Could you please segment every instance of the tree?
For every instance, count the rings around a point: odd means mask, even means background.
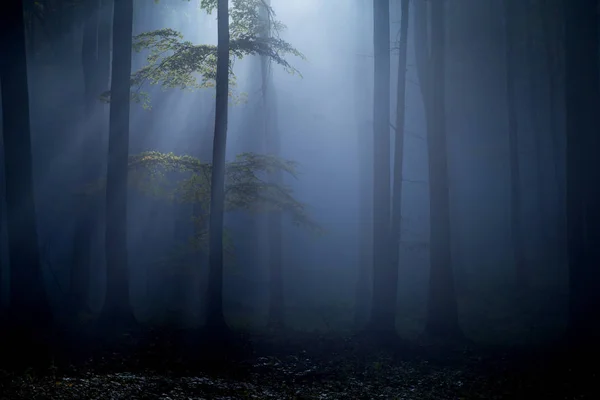
[[[209,227],[209,278],[207,324],[209,328],[215,332],[221,332],[227,329],[223,313],[222,293],[223,289],[223,226],[225,191],[225,160],[227,133],[229,81],[229,12],[227,0],[218,0],[217,16],[218,20],[218,35],[216,81],[216,96],[215,125],[213,145]]]
[[[171,29],[162,29],[137,35],[133,40],[133,49],[137,51],[148,50],[147,65],[132,73],[130,81],[132,88],[131,99],[149,107],[149,95],[142,90],[146,84],[159,84],[164,88],[189,88],[194,89],[215,87],[217,79],[219,52],[219,45],[196,45],[188,41],[184,41],[181,34]],[[285,58],[286,54],[304,58],[304,56],[278,35],[264,35],[264,18],[261,10],[266,9],[271,31],[279,32],[286,27],[274,18],[273,10],[262,0],[234,0],[232,3],[231,22],[229,26],[228,57],[240,59],[248,55],[258,55],[266,57],[282,67],[290,73],[299,73]],[[215,307],[216,301],[221,302],[222,282],[222,269],[217,266],[222,263],[222,256],[216,255],[223,244],[215,243],[216,247],[209,245],[209,254],[213,248],[212,265],[216,266],[209,275],[209,290],[208,313],[209,325],[225,327],[222,313],[222,304]],[[222,123],[224,119],[222,109],[217,119],[219,123],[215,127],[219,140],[213,140],[213,157],[225,151],[226,139],[222,134],[227,125]],[[228,79],[227,95],[234,96],[230,88],[235,85],[235,76],[232,70],[232,62],[227,62],[227,73],[219,75]],[[220,3],[215,0],[202,0],[200,4],[202,9],[209,13],[215,10]],[[222,231],[222,216],[219,223],[219,211],[210,206],[211,212],[217,212],[212,216],[216,231]],[[217,192],[210,191],[211,196],[216,196],[217,206],[220,202],[220,184],[211,181],[211,185],[216,185]],[[220,165],[217,156],[212,172],[220,176]],[[113,102],[111,90],[102,94],[106,101]],[[221,105],[228,100],[217,96]],[[217,242],[223,240],[214,238]]]
[[[390,270],[388,282],[389,288],[389,297],[395,306],[397,296],[398,282],[399,249],[401,240],[402,192],[404,149],[405,105],[406,81],[407,51],[409,14],[409,0],[401,0],[401,12],[399,54],[397,93],[396,120],[395,126],[393,186],[392,199],[391,230],[391,243]]]
[[[357,55],[355,75],[355,83],[356,87],[354,115],[356,119],[357,136],[358,184],[358,211],[359,227],[357,248],[358,252],[358,259],[355,301],[355,311],[354,320],[356,329],[363,328],[368,321],[369,309],[369,296],[371,292],[370,283],[372,267],[373,228],[372,185],[372,174],[373,163],[371,159],[372,151],[372,123],[369,127],[370,113],[364,105],[364,99],[370,96],[368,85],[365,81],[368,71],[369,60],[365,52],[370,47],[363,30],[365,27],[367,18],[365,13],[367,5],[365,0],[359,0],[359,4],[356,8],[356,14],[355,39]]]
[[[96,179],[100,174],[102,163],[100,150],[104,133],[104,118],[98,120],[99,116],[103,117],[104,108],[98,97],[107,89],[109,84],[110,64],[110,37],[111,33],[110,18],[112,11],[112,2],[107,0],[99,0],[86,3],[82,47],[82,66],[85,91],[84,95],[85,113],[84,118],[93,126],[98,127],[82,139],[83,144],[81,152],[81,181],[85,183],[91,179]],[[88,302],[92,258],[91,254],[95,231],[97,231],[100,205],[96,198],[90,197],[81,197],[80,207],[77,211],[77,223],[73,243],[73,261],[69,290],[69,296],[72,315],[76,317],[81,313],[90,313]]]
[[[418,0],[415,4],[415,23],[416,55],[419,80],[424,104],[427,126],[427,140],[429,172],[430,222],[430,271],[426,328],[427,334],[449,338],[462,336],[458,321],[457,303],[455,290],[450,243],[451,238],[446,135],[445,128],[445,22],[444,1],[435,1],[428,4]],[[431,36],[427,35],[429,25]]]
[[[539,45],[540,39],[538,38],[539,14],[538,8],[543,7],[534,0],[528,3],[523,4],[526,10],[524,19],[524,28],[525,44],[527,55],[525,58],[527,72],[528,86],[529,113],[534,141],[533,152],[536,163],[535,169],[536,175],[536,190],[535,195],[539,213],[541,235],[543,239],[548,240],[548,231],[545,224],[549,217],[547,196],[544,195],[545,174],[544,173],[545,167],[543,157],[543,147],[545,132],[540,104],[540,93],[542,90],[540,77],[544,77],[543,59],[539,51]],[[512,20],[517,19],[513,17]]]
[[[175,88],[192,89],[213,88],[216,82],[217,58],[218,46],[202,44],[194,44],[185,40],[179,32],[169,28],[142,33],[134,37],[133,48],[136,51],[148,50],[147,65],[132,73],[130,82],[132,87],[131,97],[133,101],[142,103],[146,107],[150,107],[150,97],[144,90],[146,85],[160,85],[165,89]],[[265,56],[292,74],[299,74],[299,71],[288,62],[285,57],[290,55],[304,59],[304,55],[278,35],[264,36],[262,9],[265,5],[264,0],[233,0],[232,5],[229,48],[231,60],[244,58],[249,55]],[[273,31],[278,33],[285,29],[285,25],[273,18],[274,14],[273,9],[269,7],[270,26]],[[216,9],[217,0],[201,0],[201,6],[208,14]],[[234,97],[235,76],[230,62],[229,71],[229,95]],[[110,101],[111,94],[109,90],[102,95],[104,101]]]
[[[516,65],[515,46],[520,37],[515,20],[518,13],[518,4],[512,0],[504,0],[505,23],[506,37],[505,42],[506,53],[505,57],[506,65],[506,82],[509,152],[510,156],[511,206],[511,237],[515,270],[515,278],[516,286],[520,289],[525,289],[527,285],[527,276],[525,268],[525,252],[522,234],[521,189],[521,181],[518,136],[518,118],[516,104]]]
[[[599,44],[597,12],[597,2],[593,0],[563,1],[563,12],[565,24],[565,63],[567,150],[567,208],[569,287],[569,313],[568,336],[574,344],[586,346],[597,346],[597,339],[600,332],[600,323],[597,316],[600,298],[600,211],[597,204],[600,199],[600,170],[597,163],[597,151],[600,147],[600,116],[597,111],[600,100],[600,85],[598,53]]]
[[[564,29],[564,22],[561,13],[561,0],[552,0],[544,6],[538,7],[543,33],[543,40],[547,81],[550,123],[550,129],[554,179],[556,198],[556,208],[558,212],[556,216],[556,232],[557,238],[556,253],[558,262],[565,262],[566,225],[565,184],[563,165],[564,155],[562,148],[562,139],[564,132],[564,124],[561,113],[559,111],[563,100],[560,91],[563,80],[561,64],[563,55],[562,36]]]
[[[390,213],[390,83],[390,41],[389,0],[380,1],[374,0],[373,4],[374,22],[374,66],[373,153],[374,171],[373,203],[374,213],[373,236],[373,299],[371,317],[371,330],[378,333],[387,334],[395,332],[395,317],[396,303],[394,298],[389,298],[390,292],[390,239],[389,235]]]
[[[106,242],[107,284],[106,298],[103,310],[103,321],[115,327],[129,325],[134,319],[129,300],[129,280],[127,238],[127,199],[129,139],[130,91],[130,82],[132,47],[133,0],[115,0],[113,22],[113,48],[111,88],[112,98],[110,105],[108,157],[106,187]]]
[[[274,329],[282,328],[284,324],[284,296],[282,242],[282,213],[276,209],[272,209],[267,216],[268,248],[268,262],[270,274],[269,321],[269,325]],[[262,54],[261,58],[262,104],[263,108],[265,149],[269,155],[278,156],[280,152],[280,138],[277,123],[277,104],[272,80],[271,63],[270,58]],[[266,0],[262,8],[264,37],[268,38],[271,34],[270,0]],[[282,186],[282,175],[281,170],[273,170],[268,177],[268,181],[273,185]]]
[[[0,76],[2,103],[2,117],[7,214],[7,225],[10,272],[9,321],[14,334],[10,341],[11,345],[16,345],[18,358],[14,360],[18,365],[27,365],[47,355],[43,337],[48,334],[52,321],[52,315],[44,289],[36,220],[30,130],[26,48],[23,1],[13,1],[5,4],[0,17]]]

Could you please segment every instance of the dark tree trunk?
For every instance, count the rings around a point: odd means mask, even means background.
[[[209,229],[209,273],[208,292],[207,325],[210,331],[215,334],[228,330],[223,313],[223,247],[225,184],[225,162],[227,135],[228,107],[228,93],[229,53],[229,13],[227,0],[218,0],[218,40],[217,63],[215,125],[213,145],[210,206]]]
[[[505,40],[506,84],[508,129],[511,193],[510,192],[511,240],[515,273],[515,285],[521,290],[525,290],[528,285],[528,277],[526,272],[524,244],[522,234],[521,188],[521,178],[518,136],[519,131],[517,110],[516,77],[517,76],[515,46],[520,37],[514,21],[518,14],[518,3],[514,0],[504,0],[505,26]]]
[[[600,304],[600,171],[597,160],[597,152],[600,147],[600,115],[597,110],[600,103],[600,86],[598,52],[599,46],[598,31],[597,0],[565,1],[564,5],[565,25],[566,111],[567,143],[567,196],[568,254],[570,278],[569,335],[573,343],[598,346],[597,339],[600,332],[600,322],[598,315]]]
[[[546,134],[543,123],[543,110],[544,100],[541,96],[543,89],[540,84],[540,77],[544,72],[541,62],[542,58],[540,54],[538,40],[537,36],[539,31],[539,13],[537,9],[541,6],[534,2],[531,4],[523,4],[526,10],[524,21],[524,25],[527,55],[525,59],[528,83],[529,116],[531,124],[534,141],[535,173],[536,173],[535,196],[539,214],[539,235],[547,244],[548,238],[548,231],[546,225],[549,216],[547,196],[544,193],[545,181],[543,153],[544,135]]]
[[[35,23],[36,17],[36,0],[25,0],[25,12],[26,18],[25,23],[26,29],[27,55],[30,62],[35,61],[36,51],[36,33],[35,29],[36,25]]]
[[[390,146],[390,9],[388,0],[374,0],[373,4],[374,20],[374,94],[373,127],[374,184],[373,197],[374,218],[373,233],[373,299],[370,326],[372,331],[383,334],[395,333],[395,317],[396,305],[394,300],[388,297],[390,249]]]
[[[96,80],[97,78],[95,73],[98,56],[98,35],[100,3],[98,0],[93,1],[88,1],[85,6],[83,34],[81,51],[83,75],[84,79],[84,92],[85,111],[88,117],[93,113],[99,93],[96,93],[97,87]]]
[[[415,3],[415,33],[417,37],[416,52],[419,77],[427,122],[430,205],[430,271],[426,330],[426,334],[448,338],[461,338],[462,334],[459,324],[451,252],[451,245],[449,191],[445,118],[445,28],[444,1],[433,1],[430,5]],[[431,39],[428,38],[428,21],[430,21]]]
[[[11,351],[17,358],[11,361],[23,366],[45,360],[47,348],[44,344],[52,322],[52,314],[47,299],[44,287],[38,240],[34,195],[32,164],[26,48],[23,1],[12,1],[5,4],[0,17],[0,81],[2,101],[2,118],[7,216],[8,245],[10,270],[9,323],[14,335],[10,341]]]
[[[109,90],[111,66],[111,53],[112,23],[114,0],[100,0],[100,14],[98,28],[97,51],[97,68],[96,73],[97,77],[98,89],[102,92]]]
[[[562,37],[561,33],[564,26],[562,19],[560,3],[563,0],[552,0],[547,7],[540,7],[540,15],[543,32],[544,53],[547,71],[546,72],[548,86],[551,146],[552,150],[554,183],[557,197],[555,203],[557,211],[555,217],[557,243],[556,248],[557,261],[560,263],[565,261],[566,226],[565,185],[563,165],[564,157],[562,142],[562,136],[565,132],[559,106],[563,103],[559,91],[562,84]]]
[[[114,5],[113,30],[113,47],[111,95],[109,126],[109,138],[106,191],[106,248],[107,288],[103,314],[104,322],[116,327],[130,325],[134,320],[129,298],[129,280],[127,238],[127,205],[129,137],[130,95],[130,81],[132,49],[133,0],[115,0]]]
[[[401,0],[400,13],[401,11],[399,54],[397,93],[396,122],[395,125],[394,162],[391,226],[391,240],[389,274],[387,281],[387,293],[392,304],[396,304],[398,285],[398,276],[399,250],[401,239],[402,201],[404,149],[405,105],[406,83],[407,53],[409,14],[409,0]]]

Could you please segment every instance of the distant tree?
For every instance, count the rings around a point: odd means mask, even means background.
[[[86,3],[82,45],[82,67],[85,91],[84,96],[84,116],[94,128],[82,139],[81,160],[81,181],[85,182],[98,177],[101,173],[102,159],[101,151],[105,127],[103,119],[96,119],[103,110],[104,106],[99,100],[99,94],[103,92],[108,88],[110,71],[110,38],[112,29],[110,23],[110,19],[112,12],[112,0],[99,0]],[[77,223],[73,243],[73,262],[68,296],[72,314],[75,318],[82,313],[89,313],[89,288],[91,280],[92,256],[92,247],[94,239],[94,233],[98,230],[100,206],[97,198],[80,198],[80,205],[77,211]]]
[[[390,274],[390,176],[390,40],[390,9],[388,0],[373,1],[374,25],[374,71],[373,148],[374,175],[373,200],[374,217],[373,234],[373,298],[370,325],[371,330],[380,334],[395,333],[395,321],[396,303],[390,289],[392,274]]]
[[[562,103],[561,93],[563,81],[562,61],[564,54],[563,43],[564,23],[562,13],[562,0],[552,0],[539,5],[538,10],[543,32],[542,36],[547,80],[549,109],[548,110],[550,120],[549,131],[551,142],[553,173],[556,197],[556,207],[558,211],[556,217],[556,227],[557,241],[556,250],[559,262],[565,262],[566,224],[566,209],[565,202],[566,194],[563,164],[564,160],[563,144],[564,124],[560,110]]]
[[[600,115],[597,108],[600,103],[600,67],[598,58],[599,38],[597,12],[597,2],[593,0],[569,1],[564,0],[562,5],[565,24],[565,86],[567,142],[567,208],[569,284],[569,316],[568,335],[574,344],[597,347],[597,340],[600,333],[600,321],[597,316],[600,305],[600,212],[600,171],[597,152],[600,147]]]
[[[515,20],[519,11],[518,2],[514,0],[504,0],[504,11],[506,43],[506,53],[505,57],[506,65],[506,82],[508,121],[508,134],[510,161],[511,201],[511,237],[515,270],[515,281],[518,288],[525,289],[529,283],[526,270],[524,241],[523,241],[521,201],[522,196],[519,152],[518,137],[519,129],[518,124],[516,83],[517,71],[515,48],[516,44],[519,39],[519,31]]]
[[[222,294],[223,286],[223,229],[225,194],[225,159],[227,134],[229,79],[229,6],[227,0],[219,0],[217,9],[218,29],[217,64],[215,80],[216,80],[216,102],[211,179],[209,231],[209,274],[207,324],[210,329],[219,332],[226,330],[226,324],[224,319]]]
[[[426,334],[450,338],[463,336],[459,325],[450,242],[451,237],[446,133],[445,124],[445,19],[444,2],[438,1],[427,3],[420,0],[415,3],[415,49],[420,86],[424,104],[427,126],[427,140],[429,172],[430,220],[430,271],[426,325]]]
[[[396,305],[398,286],[398,275],[399,253],[401,238],[402,206],[403,173],[404,151],[405,109],[406,81],[407,55],[408,32],[409,18],[409,0],[400,0],[400,7],[401,16],[400,27],[399,56],[397,76],[397,98],[393,166],[394,170],[393,177],[392,205],[391,214],[391,224],[390,271],[388,281],[390,302]]]
[[[269,289],[269,326],[276,329],[283,328],[285,304],[283,275],[282,236],[282,212],[274,207],[267,215],[268,249],[268,262],[270,274]],[[280,152],[280,134],[277,123],[277,107],[276,94],[272,78],[271,59],[265,55],[261,55],[262,104],[264,123],[264,131],[265,149],[268,155],[279,156]],[[272,33],[270,0],[265,0],[262,8],[263,26],[263,35],[267,40]],[[282,171],[277,169],[270,172],[267,179],[270,184],[277,186],[282,186]]]
[[[369,60],[366,50],[369,46],[365,33],[366,17],[365,11],[368,6],[368,0],[358,0],[356,11],[356,19],[354,43],[356,43],[357,56],[355,74],[355,104],[354,113],[357,130],[358,196],[358,214],[359,226],[357,247],[358,253],[357,277],[356,282],[354,323],[357,329],[363,328],[368,321],[369,309],[369,296],[372,292],[370,283],[372,270],[373,241],[372,236],[373,232],[372,181],[373,174],[372,149],[372,123],[369,127],[370,111],[365,110],[364,99],[370,96],[369,86],[365,79],[367,75]]]
[[[111,88],[112,100],[110,105],[108,157],[106,187],[106,240],[107,286],[105,303],[103,308],[102,317],[105,323],[115,327],[127,326],[133,322],[134,318],[129,299],[129,280],[127,238],[127,196],[128,174],[130,95],[130,82],[132,45],[133,0],[115,0],[113,22],[113,47]]]
[[[10,284],[9,325],[14,334],[10,343],[16,356],[14,362],[20,365],[29,365],[48,355],[42,339],[48,334],[52,321],[52,315],[44,288],[38,241],[33,180],[26,48],[23,1],[12,1],[3,5],[3,10],[0,14],[0,82],[2,101],[2,121],[4,152],[3,156],[5,173],[8,243],[10,270]]]

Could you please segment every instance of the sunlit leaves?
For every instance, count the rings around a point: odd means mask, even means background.
[[[262,177],[269,173],[277,170],[296,177],[296,163],[273,156],[250,153],[239,154],[234,161],[226,163],[225,211],[246,210],[252,212],[267,212],[271,210],[278,210],[289,214],[297,225],[304,226],[318,231],[319,227],[306,213],[305,206],[294,198],[290,187],[271,183]],[[180,202],[198,204],[207,215],[196,218],[208,217],[210,194],[211,165],[189,156],[180,156],[169,153],[147,152],[130,157],[129,167],[132,178],[130,182],[138,189],[150,194],[160,196]],[[165,179],[164,174],[170,172],[178,172],[183,175],[173,186],[173,178]]]
[[[275,210],[289,214],[296,225],[305,227],[319,233],[321,228],[312,220],[306,211],[306,206],[294,198],[292,189],[285,185],[267,182],[266,175],[272,172],[279,171],[296,178],[297,168],[296,163],[275,156],[252,153],[242,153],[233,161],[226,163],[225,174],[225,211],[245,210],[251,212],[267,212]],[[178,202],[198,205],[203,213],[195,217],[207,227],[210,198],[210,184],[212,165],[190,156],[152,151],[129,156],[129,185],[148,195]],[[83,190],[81,194],[92,194],[104,189],[104,182],[95,182]]]
[[[172,29],[161,29],[134,36],[133,47],[135,52],[148,51],[147,64],[139,70],[134,72],[131,78],[132,100],[142,103],[145,107],[149,107],[149,96],[142,90],[145,84],[160,85],[165,89],[176,88],[192,90],[213,87],[216,77],[217,47],[213,45],[195,44],[185,40],[180,33]],[[263,0],[234,0],[230,12],[230,86],[235,86],[235,76],[233,72],[233,63],[237,60],[249,55],[257,55],[266,57],[292,74],[300,72],[290,64],[286,57],[293,56],[304,59],[303,55],[289,43],[279,37],[279,32],[286,27],[280,22],[275,20],[273,10],[265,4]],[[201,0],[201,8],[210,13],[216,9],[217,0]],[[100,97],[105,101],[110,101],[110,93],[106,92]],[[261,14],[265,12],[268,18]]]

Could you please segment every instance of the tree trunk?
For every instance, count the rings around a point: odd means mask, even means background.
[[[600,116],[598,112],[600,101],[600,86],[598,52],[599,44],[598,33],[597,4],[596,0],[580,0],[578,1],[564,1],[565,29],[565,62],[567,149],[567,216],[568,234],[569,286],[570,291],[568,335],[573,342],[582,345],[597,345],[597,339],[600,332],[600,322],[598,318],[598,310],[600,306],[600,211],[598,204],[600,197],[600,171],[597,160],[597,152],[600,147]]]
[[[277,329],[282,328],[284,324],[284,295],[282,243],[282,212],[277,210],[272,210],[267,214],[268,260],[270,274],[269,327]],[[280,138],[277,123],[277,113],[275,93],[272,80],[271,66],[269,58],[261,55],[261,70],[265,139],[265,147],[268,154],[276,156],[280,156]],[[268,180],[271,185],[282,185],[282,172],[278,170],[269,173]],[[266,27],[265,36],[269,37],[271,33],[269,10],[264,9],[263,14]],[[265,6],[270,8],[270,0],[265,0]]]
[[[544,173],[543,147],[545,131],[543,123],[542,105],[544,104],[541,98],[541,89],[539,76],[544,73],[541,63],[541,58],[536,41],[536,37],[538,30],[539,21],[537,17],[539,5],[534,2],[531,4],[523,4],[526,8],[526,15],[524,23],[527,56],[525,60],[528,76],[529,94],[528,98],[529,102],[529,113],[534,141],[534,155],[536,163],[535,169],[536,175],[535,196],[539,214],[539,235],[547,244],[548,240],[548,231],[546,225],[549,215],[547,204],[547,197],[544,193],[544,188],[545,184]]]
[[[430,82],[422,85],[427,113],[428,139],[427,143],[429,168],[430,224],[430,270],[426,332],[430,335],[448,337],[463,337],[458,322],[457,302],[455,291],[453,269],[452,270],[449,194],[445,116],[445,28],[444,1],[431,1],[431,38],[429,47],[431,51],[431,59],[426,62],[425,70],[421,75]],[[427,15],[426,10],[422,10],[422,14]],[[427,27],[426,20],[421,25]],[[426,77],[425,72],[431,74]]]
[[[94,212],[97,211],[97,198],[90,196],[81,196],[78,210],[77,225],[75,229],[73,241],[73,264],[71,268],[70,284],[68,297],[70,310],[73,317],[77,318],[80,313],[90,312],[89,303],[89,291],[90,287],[92,236],[95,226]],[[100,93],[97,82],[98,59],[99,55],[98,48],[99,41],[100,1],[86,3],[86,5],[82,44],[82,66],[84,81],[84,119],[89,122],[89,126],[99,126],[94,118],[95,113],[99,107],[98,97]],[[91,168],[90,161],[99,149],[96,139],[100,137],[100,133],[94,129],[89,136],[83,138],[80,181],[81,187],[99,177],[90,173]]]
[[[209,273],[207,319],[208,328],[212,333],[217,334],[227,330],[223,312],[223,248],[225,181],[225,165],[228,113],[228,98],[229,48],[229,13],[227,0],[218,0],[218,39],[217,62],[216,91],[215,126],[213,145],[210,206],[209,229]]]
[[[553,0],[548,7],[540,7],[540,17],[543,30],[544,50],[547,72],[549,93],[549,100],[550,132],[553,163],[553,171],[556,197],[556,213],[555,217],[557,243],[556,248],[557,260],[559,264],[565,261],[565,254],[564,250],[566,241],[565,233],[566,229],[565,183],[563,174],[562,163],[564,156],[561,139],[564,132],[564,127],[559,112],[559,106],[562,102],[558,92],[562,82],[561,55],[562,51],[560,47],[562,39],[559,33],[563,29],[559,2],[563,0]]]
[[[399,252],[401,237],[402,202],[404,147],[405,109],[407,54],[409,11],[409,0],[401,0],[401,10],[400,33],[397,93],[397,98],[394,152],[394,167],[392,201],[391,232],[391,240],[389,274],[387,281],[387,292],[391,303],[395,305],[397,300]]]
[[[14,334],[10,342],[12,353],[18,357],[13,361],[19,365],[32,364],[44,360],[48,349],[44,344],[52,322],[52,313],[45,293],[39,249],[35,208],[30,129],[26,45],[23,9],[23,1],[12,1],[5,4],[0,17],[0,81],[2,101],[2,120],[7,213],[7,224],[10,276],[10,287],[9,322]]]
[[[505,47],[507,108],[510,167],[511,197],[510,195],[511,223],[511,240],[515,272],[515,285],[521,290],[525,290],[528,285],[528,277],[526,272],[524,244],[522,234],[521,189],[521,180],[518,135],[519,128],[516,101],[516,63],[515,46],[519,38],[519,34],[514,20],[518,14],[517,4],[515,0],[504,0],[505,14]]]
[[[104,321],[114,326],[127,326],[133,322],[134,318],[129,299],[129,280],[127,238],[127,200],[128,178],[130,97],[130,81],[132,49],[133,0],[115,0],[113,23],[113,47],[111,95],[109,126],[109,139],[106,188],[106,249],[107,289],[103,313]]]
[[[368,122],[369,117],[364,105],[365,100],[370,95],[367,82],[368,67],[367,50],[369,46],[364,33],[366,18],[364,10],[367,6],[365,0],[359,0],[359,5],[356,9],[355,39],[357,55],[355,74],[355,104],[354,113],[357,131],[358,189],[358,238],[357,248],[358,254],[357,277],[355,291],[355,305],[354,324],[357,329],[363,328],[368,321],[369,310],[370,278],[371,280],[373,246],[372,233],[373,228],[372,185],[372,169],[373,165],[372,158],[372,128]]]
[[[395,319],[396,303],[392,303],[393,299],[388,298],[388,288],[390,252],[390,158],[390,9],[388,0],[374,0],[373,4],[374,20],[374,94],[373,127],[374,184],[373,199],[374,216],[373,233],[373,299],[371,317],[371,331],[383,334],[395,333]]]

